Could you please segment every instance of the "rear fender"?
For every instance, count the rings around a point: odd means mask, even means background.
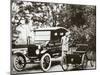
[[[12,55],[20,56],[24,57],[26,59],[24,54],[20,53],[16,53]]]
[[[27,48],[22,48],[18,49],[14,49],[12,50],[13,54],[20,53],[25,55],[27,52]]]

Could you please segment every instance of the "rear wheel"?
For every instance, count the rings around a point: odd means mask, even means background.
[[[40,64],[43,71],[45,72],[49,70],[51,66],[51,58],[50,54],[47,53],[42,56]]]
[[[24,56],[20,55],[14,55],[13,60],[13,64],[14,68],[16,71],[20,71],[24,70],[24,69],[26,65],[26,61]]]

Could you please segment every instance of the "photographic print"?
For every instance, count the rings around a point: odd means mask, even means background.
[[[45,2],[41,2],[18,0],[11,0],[11,74],[25,74],[32,73],[30,74],[36,73],[40,73],[61,72],[85,70],[95,70],[96,68],[96,6],[94,5],[83,5],[75,4],[59,3]]]

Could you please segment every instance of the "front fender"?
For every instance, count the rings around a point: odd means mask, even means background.
[[[45,50],[43,50],[42,49],[41,54],[43,54],[47,52],[46,48]]]

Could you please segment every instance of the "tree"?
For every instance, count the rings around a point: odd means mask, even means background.
[[[29,27],[35,29],[33,28],[46,27],[55,27],[59,26],[64,27],[68,29],[70,29],[73,34],[72,36],[75,41],[76,39],[79,44],[82,39],[81,37],[86,37],[88,35],[93,35],[95,38],[96,34],[96,8],[95,6],[87,5],[78,5],[64,4],[52,3],[36,2],[32,2],[20,1],[14,0],[12,3],[12,24],[11,22],[12,26],[12,36],[18,39],[19,38],[19,34],[21,33],[20,31],[16,30],[18,26],[23,27],[23,25],[28,25]],[[16,39],[15,40],[16,42]]]

